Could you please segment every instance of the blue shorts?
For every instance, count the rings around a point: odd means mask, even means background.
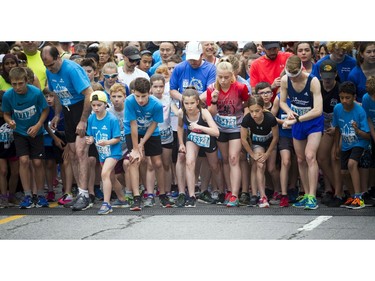
[[[307,121],[299,122],[295,123],[292,127],[292,135],[294,139],[301,140],[306,140],[309,135],[316,132],[320,132],[323,133],[324,129],[324,118],[322,114],[321,116]]]

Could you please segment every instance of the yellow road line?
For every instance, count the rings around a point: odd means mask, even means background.
[[[0,225],[3,224],[7,223],[14,220],[22,218],[27,215],[13,215],[15,216],[11,216],[7,218],[1,219],[0,220]],[[51,208],[57,207],[58,205],[58,203],[56,202],[52,202],[54,203],[50,203],[49,206]]]
[[[16,216],[11,216],[7,218],[2,219],[0,220],[0,224],[4,224],[14,220],[19,219],[25,216],[26,215],[14,215]]]

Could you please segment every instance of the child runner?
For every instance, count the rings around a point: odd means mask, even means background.
[[[244,106],[243,102],[247,101],[249,97],[249,92],[247,86],[236,81],[232,65],[228,62],[222,61],[217,66],[217,73],[215,83],[210,85],[207,90],[207,98],[206,103],[210,112],[214,117],[220,132],[217,142],[219,148],[223,159],[223,169],[228,171],[229,175],[225,178],[229,178],[230,189],[227,193],[225,202],[228,207],[234,207],[239,205],[239,201],[238,197],[240,189],[241,183],[240,154],[242,148],[241,144],[240,125],[244,115]],[[245,108],[245,113],[247,113],[248,108]]]
[[[134,197],[134,201],[130,208],[133,211],[139,211],[142,209],[139,188],[139,166],[140,162],[144,156],[150,156],[154,168],[156,172],[158,186],[160,190],[159,199],[162,207],[172,207],[173,204],[169,199],[165,193],[164,172],[161,159],[162,151],[161,138],[158,123],[163,123],[163,107],[156,97],[150,95],[150,84],[149,80],[143,77],[139,77],[134,80],[134,93],[125,99],[124,125],[127,145],[130,152],[129,157],[130,162],[129,169],[131,185]]]
[[[102,168],[101,175],[103,185],[104,199],[101,207],[98,212],[99,215],[103,215],[112,212],[112,208],[110,203],[112,188],[112,183],[115,178],[115,166],[119,159],[121,159],[122,155],[120,139],[120,126],[117,118],[111,113],[106,110],[107,106],[107,96],[105,92],[101,91],[94,91],[90,97],[91,106],[94,114],[91,114],[88,119],[86,143],[90,145],[95,143],[99,156],[99,160]]]
[[[179,149],[179,153],[186,153],[186,177],[188,188],[189,196],[186,201],[186,195],[181,191],[177,199],[176,206],[195,207],[196,205],[195,188],[195,165],[200,148],[202,148],[206,154],[211,170],[214,175],[221,175],[220,166],[218,162],[216,138],[219,136],[219,130],[209,111],[201,107],[198,91],[192,89],[186,89],[182,96],[182,107],[179,111],[178,116],[178,127]],[[222,181],[220,176],[218,176],[217,181],[218,186],[222,186]],[[187,128],[186,135],[186,145],[184,141],[184,124]]]
[[[340,156],[342,174],[345,174],[344,181],[349,179],[347,176],[349,172],[354,190],[354,194],[341,206],[348,208],[355,209],[360,209],[365,207],[361,191],[361,180],[359,170],[360,165],[359,164],[361,157],[370,144],[370,131],[365,110],[356,102],[356,87],[354,83],[350,81],[345,81],[340,85],[339,90],[340,103],[335,106],[332,124],[335,128],[335,136],[334,140],[337,146],[336,153],[337,157]]]
[[[257,186],[259,190],[260,198],[258,205],[261,208],[268,208],[269,206],[268,200],[265,191],[265,177],[266,165],[270,173],[275,169],[275,163],[277,151],[276,149],[279,137],[278,125],[276,119],[272,113],[267,110],[264,110],[264,101],[262,97],[258,95],[249,98],[248,105],[249,112],[245,115],[241,124],[241,141],[246,151],[255,162],[253,165],[256,165],[256,179],[257,185],[252,187],[252,197],[257,195]],[[248,140],[248,131],[250,128],[250,144]]]

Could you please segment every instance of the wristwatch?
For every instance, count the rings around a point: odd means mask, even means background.
[[[297,122],[297,123],[301,122],[299,119],[299,117],[300,116],[296,115],[295,118]]]

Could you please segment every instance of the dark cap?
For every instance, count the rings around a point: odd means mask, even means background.
[[[132,46],[127,46],[123,51],[124,56],[132,60],[136,60],[141,59],[140,52],[136,47]]]
[[[278,41],[262,41],[262,44],[265,49],[268,50],[272,48],[280,48],[280,42]]]
[[[337,69],[336,64],[335,62],[329,59],[322,61],[320,65],[320,75],[322,79],[335,79],[337,73]]]
[[[146,54],[152,56],[152,52],[146,49],[144,51],[143,49],[140,53],[141,56],[146,55]]]

